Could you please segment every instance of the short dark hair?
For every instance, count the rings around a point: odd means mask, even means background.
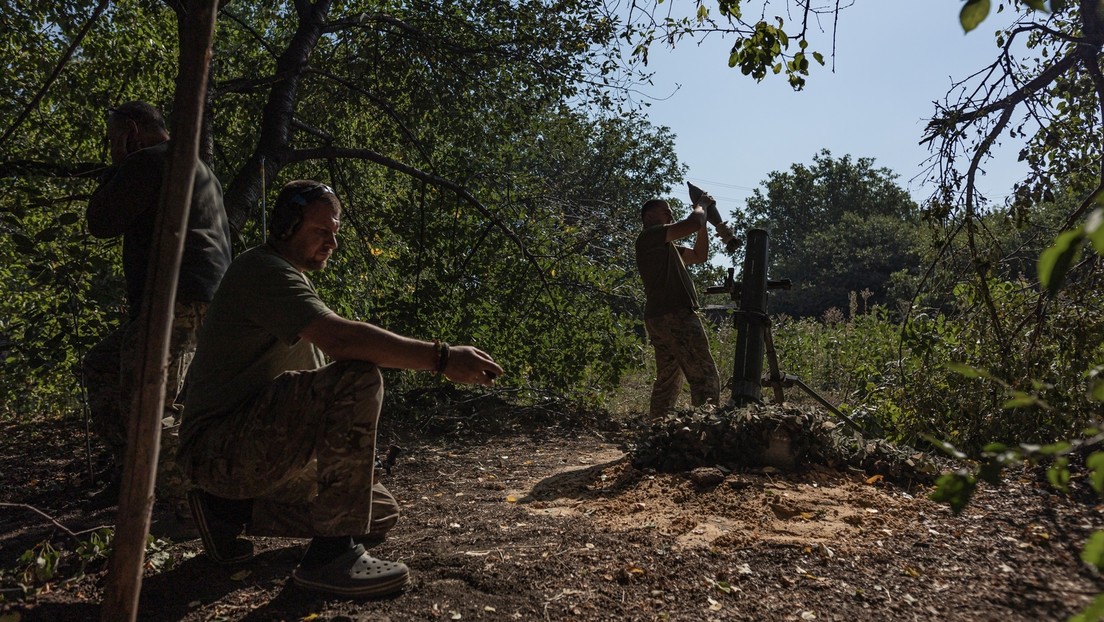
[[[666,201],[659,199],[652,199],[643,204],[640,210],[641,217],[643,217],[648,211],[669,206]]]
[[[325,200],[339,217],[341,213],[341,204],[333,189],[323,183],[311,180],[294,180],[284,185],[278,195],[273,208],[272,218],[268,224],[268,232],[278,240],[287,240],[294,234],[302,221],[303,215],[303,208],[307,205],[321,199]]]
[[[107,109],[110,115],[120,117],[132,121],[144,132],[168,132],[163,115],[159,109],[147,103],[139,101],[130,101],[116,107]]]

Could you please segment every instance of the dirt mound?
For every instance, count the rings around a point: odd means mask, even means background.
[[[771,467],[790,470],[816,465],[839,469],[854,469],[882,477],[903,486],[919,483],[931,484],[940,471],[951,468],[949,463],[910,448],[875,438],[843,423],[852,423],[825,415],[818,410],[788,405],[751,405],[738,409],[714,410],[710,408],[678,413],[645,427],[626,446],[635,467],[671,473],[679,473],[702,467],[719,467],[730,471],[743,468]]]

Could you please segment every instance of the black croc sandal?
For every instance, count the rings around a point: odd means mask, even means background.
[[[409,568],[403,563],[380,560],[369,555],[360,544],[330,562],[319,567],[306,569],[298,567],[291,573],[294,583],[304,588],[345,597],[363,598],[382,597],[402,591],[409,581]]]

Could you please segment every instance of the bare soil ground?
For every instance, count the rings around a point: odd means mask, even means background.
[[[350,621],[497,620],[1061,620],[1078,612],[1103,588],[1100,578],[1077,559],[1089,533],[1104,526],[1101,507],[1081,477],[1074,478],[1072,495],[1054,494],[1036,471],[1013,473],[1000,487],[983,489],[961,516],[927,500],[928,487],[901,488],[863,471],[809,464],[790,473],[760,468],[664,474],[635,468],[623,449],[626,433],[617,426],[549,425],[573,419],[552,415],[521,425],[502,423],[494,432],[428,433],[424,426],[390,437],[405,448],[386,483],[403,503],[404,517],[375,555],[409,564],[413,583],[400,597],[371,601],[333,600],[295,587],[287,579],[303,550],[304,540],[257,539],[258,557],[240,566],[220,567],[204,557],[193,528],[159,506],[152,529],[161,550],[150,556],[141,594],[140,620]],[[106,565],[98,559],[77,576],[73,540],[32,510],[0,506],[1,622],[99,620]],[[114,510],[82,511],[87,468],[80,421],[62,420],[0,424],[1,503],[33,505],[74,532],[113,522]],[[18,588],[21,553],[46,540],[65,553],[61,577],[37,585],[37,595]]]

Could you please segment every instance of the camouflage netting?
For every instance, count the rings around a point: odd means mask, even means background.
[[[737,410],[700,410],[676,413],[644,430],[626,449],[631,453],[634,466],[642,469],[649,468],[664,472],[686,472],[703,467],[720,467],[732,470],[753,467],[772,467],[786,470],[817,464],[839,469],[852,468],[902,484],[931,483],[942,469],[933,457],[908,447],[896,445],[885,440],[866,438],[840,420],[812,409],[783,405],[751,405]]]

